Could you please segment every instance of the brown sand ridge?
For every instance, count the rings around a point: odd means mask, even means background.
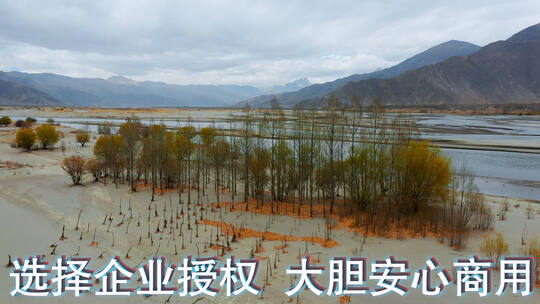
[[[293,242],[302,241],[320,245],[326,248],[332,248],[340,245],[339,243],[332,239],[326,240],[320,237],[313,237],[309,236],[305,237],[298,237],[290,235],[286,235],[268,231],[264,232],[244,227],[238,227],[224,221],[216,221],[205,219],[203,219],[198,222],[199,224],[212,226],[220,228],[223,233],[232,236],[235,234],[237,239],[256,238],[260,238],[267,241],[280,241]]]
[[[334,212],[330,213],[329,204],[313,204],[311,213],[309,203],[304,203],[299,210],[297,202],[292,202],[274,201],[272,210],[272,205],[269,201],[261,204],[257,207],[257,201],[254,199],[248,199],[248,207],[247,211],[256,214],[289,216],[299,219],[306,220],[310,220],[316,218],[324,218],[332,220],[326,225],[333,229],[343,229],[370,237],[383,237],[391,239],[405,239],[420,238],[428,236],[436,238],[440,237],[440,232],[436,232],[430,227],[420,231],[413,229],[415,222],[404,217],[399,224],[394,221],[390,221],[385,225],[383,230],[379,227],[374,230],[366,230],[364,226],[358,223],[364,223],[368,220],[368,216],[365,212],[358,215],[351,215],[351,212],[344,205],[343,200],[336,200],[334,206]],[[220,208],[227,208],[231,211],[240,212],[246,211],[246,202],[234,202],[234,209],[231,202],[220,202]],[[315,244],[319,244],[324,247],[331,248],[339,245],[328,244],[330,240],[325,240],[321,237],[302,237],[301,240],[310,242]],[[217,203],[213,203],[212,207],[217,209]],[[371,219],[375,222],[378,221]]]
[[[178,191],[178,187],[165,187],[162,189],[158,187],[153,188],[157,191],[154,192],[158,195],[163,195],[167,193],[176,192]],[[150,182],[146,183],[142,182],[138,182],[136,186],[137,191],[141,192],[142,191],[151,191],[152,189],[152,183]]]

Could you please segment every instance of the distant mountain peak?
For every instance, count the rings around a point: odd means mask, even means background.
[[[308,79],[309,78],[304,77],[304,78],[297,79],[289,83],[292,84],[293,84],[299,87],[306,87],[312,84],[311,83]]]
[[[452,39],[435,46],[436,47],[442,45],[462,45],[473,46],[477,46],[474,44],[469,42],[453,39]]]
[[[304,77],[287,83],[283,85],[278,85],[267,88],[262,90],[265,94],[275,94],[287,92],[291,92],[296,91],[309,86],[311,85],[311,82],[305,77]]]
[[[507,41],[512,42],[516,42],[535,41],[540,40],[540,23],[533,25],[517,33],[510,37]]]
[[[463,56],[468,55],[480,49],[482,47],[468,42],[456,40],[450,40],[434,46],[402,62],[403,63],[408,63],[417,62],[413,65],[417,65],[415,66],[407,67],[407,69],[415,68],[419,68],[427,63],[432,64],[440,62],[450,57],[455,56]]]
[[[112,76],[107,79],[107,81],[117,84],[134,85],[138,84],[137,83],[137,81],[131,79],[120,75],[115,75],[117,76]]]
[[[449,40],[447,41],[439,44],[427,50],[427,51],[431,50],[444,49],[454,48],[455,49],[480,49],[481,47],[475,44],[469,42],[458,40]]]

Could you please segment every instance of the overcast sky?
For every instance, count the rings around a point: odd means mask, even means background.
[[[358,0],[296,1],[292,0],[278,1],[235,0],[225,1],[140,1],[134,0],[120,1],[98,0],[86,1],[60,0],[32,1],[0,1],[0,69],[30,72],[49,72],[78,77],[107,77],[118,74],[138,80],[150,80],[181,84],[245,84],[263,87],[306,77],[313,82],[322,82],[356,73],[368,72],[393,65],[436,44],[452,39],[462,40],[481,45],[504,39],[526,27],[540,22],[540,0],[504,1],[495,0],[441,1],[426,0],[418,1]]]

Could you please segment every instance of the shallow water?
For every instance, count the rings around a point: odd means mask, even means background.
[[[464,164],[476,175],[476,183],[480,192],[493,195],[517,197],[527,199],[540,200],[540,154],[493,151],[455,149],[443,149],[444,153],[453,159],[453,167],[459,170]],[[435,115],[417,115],[418,124],[422,131],[422,136],[427,139],[458,140],[499,144],[515,144],[524,146],[535,145],[540,145],[540,116],[509,116],[501,115],[489,116]]]
[[[491,151],[468,150],[458,149],[443,149],[444,154],[452,158],[453,166],[456,170],[460,170],[464,165],[476,176],[476,183],[481,193],[500,196],[509,196],[527,199],[540,200],[540,154]]]

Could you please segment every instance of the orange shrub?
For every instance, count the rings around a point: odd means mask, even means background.
[[[22,128],[17,131],[16,136],[16,146],[24,149],[28,151],[30,151],[36,140],[36,135],[32,129],[30,128]]]

